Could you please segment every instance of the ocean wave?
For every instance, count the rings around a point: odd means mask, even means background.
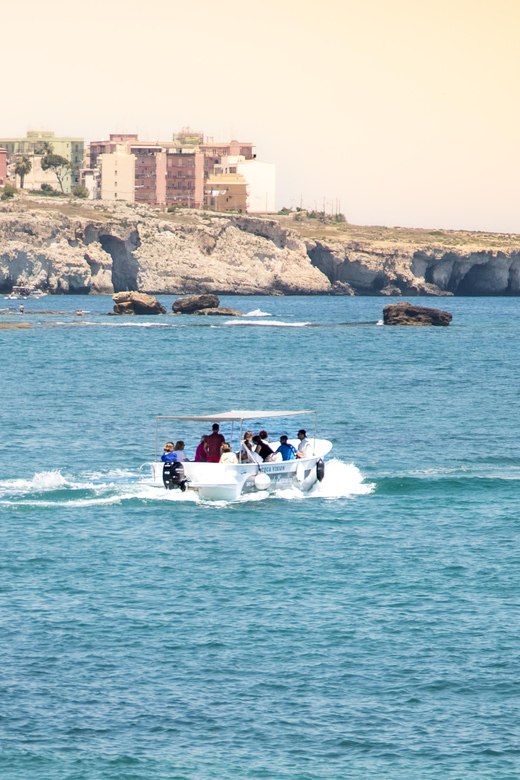
[[[256,309],[246,313],[245,314],[244,316],[255,317],[269,317],[273,315],[270,313],[264,312],[260,309]]]

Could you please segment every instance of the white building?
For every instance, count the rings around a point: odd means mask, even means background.
[[[98,161],[100,165],[101,185],[101,199],[106,200],[121,200],[129,202],[135,202],[135,155],[124,152],[118,152],[111,154],[99,154]]]
[[[242,156],[224,156],[219,164],[215,165],[215,174],[241,174],[248,184],[247,213],[272,213],[276,211],[275,202],[276,180],[276,168],[275,164],[260,161],[255,158],[249,160]]]

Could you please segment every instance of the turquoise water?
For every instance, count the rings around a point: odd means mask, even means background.
[[[387,328],[377,325],[387,300],[375,298],[223,298],[222,304],[272,315],[246,319],[263,325],[239,325],[193,317],[108,318],[109,297],[56,297],[24,302],[27,310],[54,309],[68,314],[23,316],[32,330],[1,330],[0,417],[0,777],[4,780],[192,780],[262,778],[278,780],[516,778],[520,777],[519,496],[520,321],[516,299],[444,299],[432,301],[455,314],[450,328]],[[249,408],[319,409],[319,433],[334,443],[324,484],[308,497],[294,491],[258,500],[211,504],[138,484],[138,466],[154,455],[153,415]],[[189,455],[205,427],[166,427],[160,440],[185,438]],[[272,439],[301,427],[300,419],[269,424]],[[20,315],[0,313],[0,322],[19,322]],[[80,318],[72,315],[78,307],[91,311]]]

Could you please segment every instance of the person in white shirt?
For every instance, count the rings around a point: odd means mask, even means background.
[[[299,429],[297,436],[300,441],[296,455],[297,458],[308,458],[312,456],[312,450],[311,443],[306,437],[306,431],[303,429]]]
[[[187,461],[189,460],[186,455],[184,451],[184,447],[185,445],[183,441],[177,441],[175,445],[175,452],[177,456],[177,461],[180,462]]]

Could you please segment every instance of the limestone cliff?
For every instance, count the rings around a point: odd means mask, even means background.
[[[217,214],[182,210],[173,214],[135,204],[116,204],[21,196],[0,205],[0,291],[10,291],[13,285],[28,284],[56,293],[109,293],[130,290],[159,294],[219,293],[224,294],[336,294],[387,295],[520,295],[520,236],[448,231],[430,231],[323,224],[299,214],[267,218]]]
[[[325,275],[310,262],[304,241],[295,233],[281,228],[276,221],[237,216],[220,216],[186,212],[174,216],[160,210],[122,205],[76,203],[66,200],[57,203],[28,197],[0,207],[0,290],[9,291],[13,285],[26,284],[40,287],[55,293],[108,293],[131,290],[168,294],[209,292],[247,294],[312,294],[329,292],[330,283]]]

